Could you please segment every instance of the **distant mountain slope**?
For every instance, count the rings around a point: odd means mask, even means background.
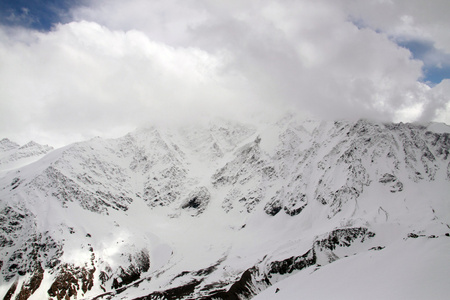
[[[0,141],[0,172],[11,169],[17,168],[25,165],[37,160],[52,150],[54,149],[47,145],[41,145],[33,141],[30,142],[22,146],[5,138]]]
[[[425,266],[430,258],[416,256],[432,245],[431,260],[442,260],[441,271],[450,266],[447,253],[450,239],[450,136],[445,125],[384,124],[362,120],[351,122],[300,121],[291,116],[274,123],[256,127],[224,121],[180,128],[143,128],[118,139],[93,139],[54,150],[32,143],[22,147],[5,139],[0,142],[1,161],[9,164],[0,178],[0,293],[7,299],[81,299],[249,299],[253,297],[292,297],[303,290],[291,286],[295,277],[319,285],[313,278],[329,283],[330,276],[357,264],[373,266],[373,272],[380,272],[383,262],[388,266],[396,256],[409,249],[418,266]],[[419,280],[430,275],[431,269],[421,268],[412,278]],[[443,280],[425,287],[445,290],[447,281]],[[24,164],[10,163],[27,157],[35,158]],[[378,266],[371,265],[371,252]],[[374,275],[365,275],[373,281]],[[409,282],[399,281],[405,287]]]

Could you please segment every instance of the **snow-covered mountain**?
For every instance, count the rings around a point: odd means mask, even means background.
[[[364,120],[335,122],[301,121],[289,116],[275,123],[257,127],[225,121],[174,128],[143,128],[117,139],[95,139],[70,145],[56,150],[32,142],[22,147],[4,138],[0,143],[0,293],[7,299],[248,299],[330,299],[445,299],[450,281],[450,131],[448,125],[383,124]]]
[[[42,157],[53,149],[53,148],[47,145],[41,145],[33,141],[30,142],[22,146],[5,138],[0,141],[0,172],[4,173],[6,171],[10,169],[15,169],[19,167],[30,163]]]

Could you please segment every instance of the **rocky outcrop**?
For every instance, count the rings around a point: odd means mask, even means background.
[[[114,275],[110,276],[112,279],[112,283],[111,288],[116,289],[129,284],[136,281],[141,278],[141,274],[147,272],[150,267],[150,259],[148,251],[144,249],[132,255],[128,253],[128,260],[129,264],[126,266],[120,266]]]
[[[96,270],[94,260],[95,262],[95,256],[92,246],[89,250],[91,254],[89,265],[87,263],[83,266],[77,266],[73,264],[62,264],[55,269],[57,274],[50,288],[47,292],[49,296],[59,300],[65,299],[76,298],[80,294],[83,296],[87,291],[91,290],[94,284],[94,274]]]
[[[17,288],[18,284],[18,277],[11,285],[10,287],[6,293],[3,299],[6,300],[11,300]]]
[[[264,211],[269,215],[273,216],[277,214],[282,210],[287,214],[291,216],[295,216],[301,213],[303,209],[307,206],[306,194],[302,194],[302,193],[295,195],[291,192],[286,193],[285,194],[283,190],[279,190],[275,196],[264,206]]]
[[[209,203],[211,197],[210,193],[206,187],[199,187],[192,191],[188,196],[183,202],[181,208],[190,212],[192,216],[196,216],[200,214],[205,210]]]
[[[92,288],[93,284],[95,268],[77,267],[73,265],[64,264],[60,268],[59,273],[56,277],[49,290],[48,291],[49,296],[59,300],[66,299],[76,298],[79,293],[82,295]]]
[[[399,181],[398,180],[394,175],[387,173],[385,173],[379,180],[379,182],[385,184],[383,185],[389,186],[390,190],[392,193],[401,192],[403,189],[403,183]]]
[[[194,280],[181,286],[163,291],[159,291],[140,298],[136,298],[136,300],[153,299],[170,300],[175,299],[200,299],[204,300],[223,299],[250,299],[273,284],[294,273],[312,266],[320,267],[340,258],[333,251],[338,248],[342,248],[351,247],[353,243],[359,242],[363,243],[369,239],[373,238],[376,234],[363,227],[356,227],[352,228],[340,228],[315,239],[311,248],[302,255],[289,257],[283,260],[278,260],[272,261],[265,257],[260,263],[244,271],[236,281],[229,283],[227,288],[221,283],[211,284],[206,287],[201,288],[202,278],[198,277]],[[199,272],[193,272],[197,275],[208,275],[218,266],[214,266],[214,268],[205,273]],[[180,274],[181,277],[189,273]]]
[[[0,234],[2,261],[1,271],[5,280],[8,281],[18,275],[22,276],[28,273],[35,273],[43,268],[52,268],[60,263],[59,259],[63,253],[62,245],[58,243],[47,233],[40,233],[36,231],[35,217],[31,212],[7,206],[0,213]]]
[[[44,276],[44,271],[40,265],[33,273],[28,281],[24,282],[21,288],[19,293],[16,297],[17,300],[25,300],[29,298],[40,286]]]

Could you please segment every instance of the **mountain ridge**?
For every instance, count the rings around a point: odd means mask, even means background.
[[[4,296],[16,297],[89,298],[184,299],[248,299],[301,270],[327,265],[348,255],[362,255],[368,251],[380,251],[399,241],[432,236],[445,243],[449,229],[450,138],[441,125],[437,133],[427,129],[436,125],[392,124],[367,121],[300,121],[291,116],[269,125],[258,127],[223,121],[205,125],[180,128],[143,128],[117,139],[93,139],[50,151],[37,161],[2,173],[0,180],[1,262],[1,284]]]

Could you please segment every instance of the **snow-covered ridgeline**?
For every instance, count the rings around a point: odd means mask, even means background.
[[[165,299],[226,297],[237,296],[249,299],[269,286],[305,269],[327,265],[348,256],[390,249],[391,245],[415,237],[425,239],[433,235],[438,243],[445,243],[449,224],[450,139],[447,125],[439,125],[383,124],[361,120],[357,122],[298,121],[291,117],[260,128],[227,122],[178,129],[144,128],[114,140],[95,139],[54,150],[39,160],[3,173],[0,183],[0,240],[1,280],[4,294],[19,295],[29,294],[33,297],[93,297],[104,293],[109,297],[153,297]],[[18,145],[4,142],[3,153],[14,152]]]

